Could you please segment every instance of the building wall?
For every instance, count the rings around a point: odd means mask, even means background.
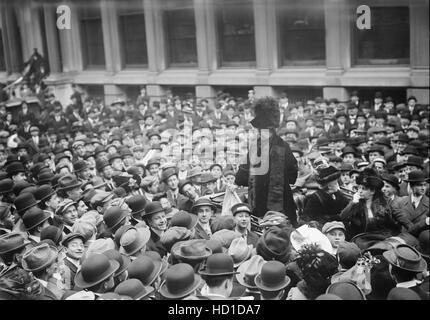
[[[408,94],[413,94],[423,103],[429,103],[429,25],[428,0],[404,0],[344,1],[322,0],[318,3],[323,10],[325,33],[325,60],[322,65],[298,65],[284,66],[279,53],[281,49],[281,34],[279,10],[281,4],[288,11],[288,0],[250,0],[250,6],[245,8],[251,13],[254,25],[255,61],[250,64],[221,62],[220,53],[222,44],[219,35],[220,30],[216,8],[218,0],[177,0],[165,5],[166,0],[136,0],[129,2],[132,8],[122,8],[128,1],[117,1],[101,0],[99,9],[104,50],[103,50],[105,65],[101,68],[86,67],[83,40],[80,5],[76,0],[61,1],[57,4],[53,1],[24,0],[11,2],[3,0],[0,7],[2,36],[6,70],[0,70],[0,81],[13,80],[17,78],[22,60],[27,60],[35,46],[45,56],[49,57],[51,74],[47,82],[57,87],[56,92],[63,103],[68,103],[69,90],[67,84],[74,83],[84,86],[103,86],[107,104],[125,93],[122,87],[132,85],[147,85],[148,94],[158,100],[168,87],[183,86],[195,88],[197,98],[213,98],[218,88],[242,86],[255,88],[257,95],[278,94],[282,88],[299,87],[320,89],[325,98],[335,97],[344,101],[348,99],[351,88],[401,88]],[[409,59],[407,63],[393,63],[387,59],[387,64],[369,65],[360,65],[354,62],[355,52],[353,35],[357,16],[355,11],[358,6],[365,3],[386,7],[408,6],[409,10]],[[195,43],[198,59],[193,63],[173,63],[168,59],[172,44],[167,41],[167,26],[164,10],[182,6],[193,9],[194,19],[189,25],[195,25]],[[143,10],[145,25],[147,64],[138,66],[124,65],[124,48],[121,43],[122,36],[119,21],[120,10]],[[56,30],[56,9],[58,4],[67,4],[71,9],[71,30]],[[16,24],[11,17],[11,11],[16,14]],[[15,39],[17,26],[21,39]],[[16,53],[22,49],[22,58]]]

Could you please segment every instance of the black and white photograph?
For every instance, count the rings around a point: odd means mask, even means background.
[[[143,307],[162,317],[184,316],[190,319],[222,316],[266,318],[270,308],[262,300],[429,300],[430,227],[429,222],[429,0],[0,0],[0,300],[151,300]],[[292,302],[278,304],[285,311]]]

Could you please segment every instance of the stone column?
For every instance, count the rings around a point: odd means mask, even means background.
[[[21,41],[21,39],[17,39],[17,26],[14,24],[13,19],[14,9],[12,5],[8,3],[4,3],[1,7],[2,8],[1,12],[2,18],[1,20],[2,24],[2,33],[5,58],[6,66],[8,73],[20,73],[22,65],[21,66],[22,61],[20,61],[19,53],[18,41]]]
[[[166,59],[164,31],[164,27],[163,23],[161,5],[160,1],[154,0],[144,0],[144,6],[145,22],[148,53],[148,63],[149,77],[148,81],[154,83],[155,77],[158,73],[166,68]]]
[[[57,73],[62,72],[62,69],[60,56],[59,43],[57,35],[56,16],[56,7],[45,3],[43,6],[45,23],[45,27],[47,40],[47,47],[49,59],[49,65],[51,73]]]
[[[119,38],[118,23],[118,19],[116,11],[115,2],[107,0],[102,0],[100,4],[102,20],[103,37],[106,65],[106,71],[110,72],[115,73],[121,70],[121,58]]]

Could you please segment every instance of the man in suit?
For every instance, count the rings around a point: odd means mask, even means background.
[[[205,198],[201,198],[196,201],[191,209],[192,214],[193,213],[198,215],[198,221],[195,227],[195,234],[194,239],[204,239],[209,240],[212,235],[212,231],[210,225],[210,221],[216,210],[216,206],[212,203],[210,199]]]
[[[177,110],[176,109],[173,104],[168,104],[167,107],[166,122],[165,124],[167,128],[175,128],[179,118],[179,111]]]
[[[420,287],[420,283],[416,277],[426,271],[427,264],[419,252],[411,246],[404,244],[399,244],[396,248],[384,252],[383,255],[386,260],[390,263],[389,268],[390,273],[396,283],[396,287],[407,288],[417,293],[422,300],[429,300],[429,292],[424,291],[422,287]]]
[[[179,191],[179,181],[176,170],[175,168],[166,168],[162,173],[161,181],[165,183],[167,186],[167,190],[166,192],[167,198],[173,207],[178,208],[178,205],[183,205],[188,199],[188,198],[182,195]]]
[[[250,227],[251,219],[250,220],[251,211],[250,207],[244,203],[239,203],[232,206],[231,210],[234,217],[236,221],[236,225],[235,230],[242,235],[242,237],[246,239],[248,245],[252,244],[255,248],[260,237],[255,233],[250,231]]]
[[[212,120],[213,125],[215,125],[219,126],[221,122],[227,122],[228,120],[228,118],[226,114],[221,110],[222,104],[218,102],[215,105],[215,110],[210,114],[209,119]]]
[[[428,179],[422,170],[413,170],[408,175],[408,179],[404,181],[409,183],[412,193],[408,196],[402,197],[392,203],[393,210],[393,217],[410,233],[416,236],[425,228],[428,228],[429,222],[429,199],[425,194],[427,187],[427,183]]]
[[[30,130],[31,138],[26,141],[27,143],[28,149],[30,156],[32,156],[37,153],[39,152],[40,142],[39,132],[39,128],[36,126],[31,126]]]

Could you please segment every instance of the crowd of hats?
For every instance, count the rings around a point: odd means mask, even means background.
[[[186,179],[180,179],[178,185],[180,195],[188,184],[202,188],[199,200],[193,199],[188,211],[177,209],[172,201],[169,208],[159,200],[150,201],[143,194],[159,181],[158,193],[154,198],[168,199],[165,193],[171,177],[180,175],[180,163],[172,156],[174,147],[187,152],[186,138],[191,138],[194,149],[216,141],[220,134],[234,146],[238,136],[253,127],[273,127],[299,160],[299,177],[293,191],[319,189],[341,178],[345,173],[354,178],[343,188],[353,190],[359,185],[381,190],[386,182],[402,193],[403,185],[428,181],[428,106],[417,104],[415,96],[395,106],[388,96],[377,110],[369,101],[358,101],[356,92],[350,102],[341,103],[335,99],[327,100],[318,97],[314,100],[289,102],[285,94],[279,98],[280,111],[265,117],[252,118],[267,111],[263,107],[253,111],[254,96],[249,96],[247,100],[218,93],[212,109],[205,99],[197,102],[192,98],[168,97],[159,102],[149,102],[149,98],[140,96],[137,103],[118,100],[108,106],[88,96],[82,103],[75,92],[72,105],[63,108],[51,95],[42,103],[43,121],[19,114],[20,123],[9,125],[0,118],[0,197],[0,298],[27,297],[7,279],[20,270],[27,285],[43,280],[36,277],[55,264],[63,267],[69,244],[79,240],[85,245],[73,280],[74,287],[63,288],[57,299],[125,299],[141,300],[201,298],[212,278],[232,277],[235,289],[232,298],[251,296],[257,298],[269,292],[279,292],[284,300],[294,288],[312,287],[313,283],[324,283],[324,289],[311,299],[326,300],[363,300],[371,298],[361,284],[353,281],[329,281],[340,269],[353,269],[363,252],[352,242],[341,243],[335,253],[325,234],[337,229],[346,230],[341,221],[333,221],[317,228],[308,223],[294,230],[282,212],[269,211],[258,221],[262,231],[253,244],[236,229],[238,213],[251,215],[254,209],[242,201],[230,207],[231,215],[219,215],[223,208],[204,195],[215,192],[206,186],[220,181],[211,171],[220,170],[223,178],[236,175],[237,167],[230,156],[240,154],[241,150],[224,149],[219,162],[203,157],[191,157],[186,169]],[[420,245],[416,248],[403,244],[384,250],[379,259],[393,267],[424,275],[427,269],[429,239],[427,230],[419,234]],[[195,238],[198,221],[197,213],[201,207],[209,208],[214,214],[210,222],[211,233],[208,239]],[[159,242],[154,245],[154,230],[147,224],[150,218],[164,212],[168,215],[168,228],[158,235]],[[394,287],[382,299],[419,299],[413,291]],[[115,285],[102,294],[92,291],[113,277]],[[63,221],[70,213],[70,209],[76,209],[78,219],[66,227]],[[191,126],[190,136],[172,136],[171,130],[185,128]],[[73,109],[92,121],[73,122]],[[58,272],[48,282],[64,285]],[[213,130],[215,141],[209,141],[204,133]],[[50,211],[45,207],[53,199],[59,200]],[[37,237],[32,236],[32,231],[45,224]],[[314,173],[309,175],[305,165],[309,160]],[[39,145],[34,146],[33,134],[39,134]],[[111,179],[104,179],[108,168],[113,170]],[[30,290],[36,297],[43,294],[43,290]],[[140,187],[138,194],[129,186],[134,183]],[[14,135],[15,145],[7,139]],[[374,100],[381,99],[381,93],[377,93]],[[214,115],[219,111],[223,112],[220,118]],[[203,110],[200,116],[194,109]],[[58,117],[65,121],[56,123]]]

